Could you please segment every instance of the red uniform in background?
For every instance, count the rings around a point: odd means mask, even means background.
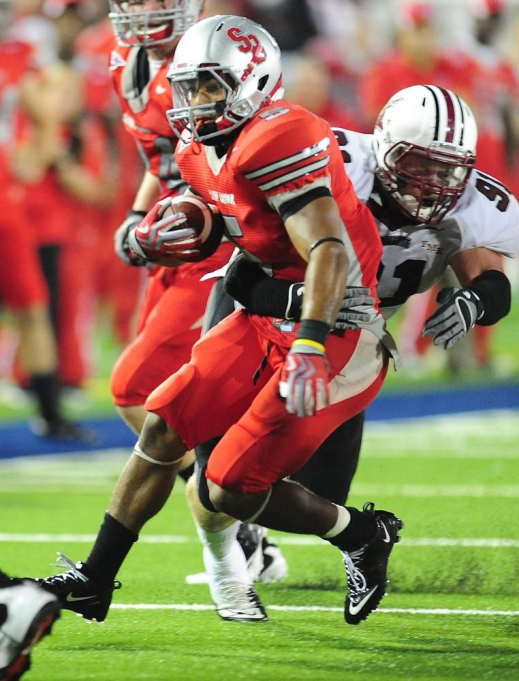
[[[18,91],[20,82],[23,76],[34,68],[32,47],[22,42],[3,40],[0,44],[0,196],[2,208],[0,219],[0,237],[2,245],[0,249],[0,298],[7,307],[20,310],[48,302],[48,291],[41,269],[37,251],[37,243],[32,229],[29,229],[30,219],[27,213],[26,188],[12,176],[10,169],[12,144],[20,133],[21,121],[18,105]]]
[[[192,346],[200,337],[205,308],[214,280],[200,282],[202,276],[223,266],[229,259],[232,249],[230,244],[224,243],[212,257],[201,263],[186,264],[176,268],[155,268],[152,273],[139,319],[137,337],[124,351],[115,366],[112,375],[112,388],[115,404],[122,407],[142,405],[152,390],[189,360]],[[171,89],[166,77],[170,60],[153,64],[143,48],[117,46],[112,52],[110,66],[115,90],[122,108],[124,126],[137,143],[145,159],[148,169],[159,178],[163,191],[169,195],[183,192],[186,185],[182,179],[174,158],[176,139],[164,114],[171,106]]]
[[[112,162],[120,175],[124,174],[124,181],[120,181],[110,206],[96,208],[92,217],[92,227],[88,235],[88,245],[92,253],[91,264],[92,296],[108,305],[113,315],[113,330],[117,341],[124,346],[134,337],[136,317],[135,313],[144,280],[119,260],[113,251],[113,232],[123,220],[131,206],[142,175],[142,161],[132,139],[128,137],[121,122],[121,114],[119,104],[114,92],[111,77],[107,66],[113,45],[113,31],[110,21],[106,18],[82,31],[76,40],[75,53],[83,78],[85,104],[90,117],[95,119],[100,130],[100,139],[93,144],[100,149],[99,158]],[[82,239],[81,248],[85,250],[85,239]]]

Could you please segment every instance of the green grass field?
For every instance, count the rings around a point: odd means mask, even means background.
[[[202,570],[201,551],[183,496],[183,483],[178,484],[167,507],[147,527],[119,575],[124,588],[116,593],[110,614],[104,626],[90,625],[66,611],[50,636],[33,653],[33,669],[24,677],[29,681],[215,680],[240,679],[384,680],[401,679],[519,679],[519,420],[515,411],[385,424],[368,424],[361,466],[349,501],[356,506],[370,499],[404,518],[403,542],[395,548],[390,566],[389,594],[380,610],[358,627],[345,626],[342,613],[345,583],[339,552],[314,537],[272,534],[282,547],[291,567],[285,583],[257,587],[271,619],[267,623],[243,624],[222,622],[211,608],[207,585],[186,585],[185,576]],[[75,559],[85,558],[108,503],[110,492],[125,457],[121,454],[21,460],[0,463],[0,565],[14,575],[39,576],[51,574],[56,549]]]

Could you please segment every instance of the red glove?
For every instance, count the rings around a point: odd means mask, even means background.
[[[201,246],[202,238],[195,230],[187,226],[187,216],[181,212],[173,213],[170,207],[171,198],[167,198],[158,202],[154,207],[128,235],[128,242],[132,250],[140,257],[152,262],[168,256],[179,255],[187,251],[195,250]]]
[[[329,377],[329,366],[326,359],[324,346],[313,340],[297,339],[293,343],[280,372],[279,392],[280,396],[286,398],[286,408],[289,413],[302,417],[315,415],[317,411],[328,406],[329,402],[329,393],[328,389]]]

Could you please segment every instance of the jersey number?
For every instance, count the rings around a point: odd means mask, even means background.
[[[411,296],[417,292],[420,284],[424,269],[427,261],[410,259],[403,262],[396,266],[391,277],[401,279],[398,286],[392,297],[386,298],[382,298],[381,303],[382,307],[388,307],[401,305]],[[385,269],[385,265],[381,261],[378,272],[378,281],[380,282]]]
[[[333,128],[332,127],[332,131],[338,143],[341,152],[342,158],[344,163],[351,163],[351,156],[347,150],[346,152],[346,147],[348,143],[346,133],[343,129]]]
[[[476,181],[476,189],[492,202],[495,202],[495,205],[498,211],[505,212],[509,206],[510,200],[510,193],[506,187],[493,178],[479,171],[478,172],[479,177]]]

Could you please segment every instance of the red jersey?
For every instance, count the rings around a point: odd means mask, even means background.
[[[219,160],[214,147],[201,145],[186,139],[177,145],[176,158],[183,177],[204,200],[216,205],[225,218],[229,238],[241,249],[272,269],[276,278],[302,282],[307,265],[297,252],[289,238],[282,216],[286,214],[286,206],[314,189],[318,195],[325,195],[328,190],[336,201],[346,228],[345,239],[350,262],[348,285],[366,286],[375,292],[377,268],[383,251],[375,223],[369,211],[357,198],[350,180],[345,173],[341,152],[328,123],[299,106],[280,100],[265,107],[250,121],[246,123],[225,156]]]
[[[21,125],[19,106],[19,88],[21,80],[26,73],[34,69],[34,50],[29,44],[17,41],[1,41],[0,46],[0,186],[3,195],[8,188],[12,190],[13,184],[19,185],[13,178],[9,170],[10,160],[12,152],[11,146],[19,136]]]
[[[124,126],[136,141],[144,156],[149,170],[160,179],[164,191],[168,190],[178,192],[183,183],[174,159],[174,151],[177,140],[167,120],[165,112],[172,107],[172,98],[171,87],[166,77],[169,65],[169,60],[164,61],[155,75],[151,77],[149,60],[145,49],[138,47],[127,47],[115,46],[110,57],[110,68],[114,86],[122,108]]]

